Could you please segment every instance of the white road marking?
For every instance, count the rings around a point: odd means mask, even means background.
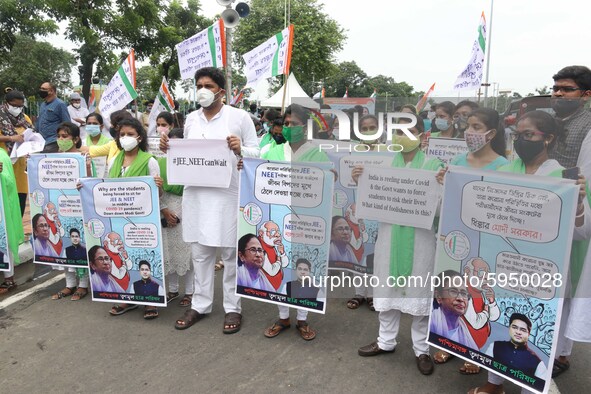
[[[65,275],[60,274],[29,289],[14,295],[1,302],[0,303],[0,309],[4,309],[9,306],[15,303],[20,301],[25,298],[44,288],[45,288],[63,279]]]

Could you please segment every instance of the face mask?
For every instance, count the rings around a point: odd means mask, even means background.
[[[139,143],[137,139],[133,137],[128,136],[124,136],[119,139],[119,142],[121,146],[124,150],[128,152],[133,150],[138,144]]]
[[[202,88],[197,91],[197,100],[202,107],[206,108],[210,107],[213,103],[215,99],[216,94],[214,94],[211,90],[204,88]]]
[[[467,122],[467,118],[461,116],[459,117],[453,121],[453,125],[454,129],[457,133],[462,133],[466,130],[468,125]]]
[[[277,145],[282,144],[286,142],[286,141],[285,137],[281,134],[273,134],[272,137],[276,143]]]
[[[49,94],[49,92],[47,91],[40,90],[39,89],[38,94],[42,99],[45,99]]]
[[[17,117],[20,115],[23,109],[22,107],[15,107],[8,104],[8,111],[12,116]]]
[[[270,128],[270,126],[266,123],[264,123],[263,126],[263,128],[265,132],[269,132]]]
[[[401,146],[402,146],[402,152],[405,153],[411,152],[415,150],[420,144],[421,143],[420,138],[420,133],[418,136],[414,136],[418,139],[414,140],[411,140],[408,136],[404,135],[400,136],[401,135],[395,135],[393,138],[393,144],[397,144]]]
[[[435,111],[428,111],[427,117],[429,120],[433,120],[434,119],[436,115]]]
[[[79,109],[81,106],[81,104],[72,104],[72,105],[75,109]]]
[[[332,134],[335,138],[336,139],[340,138],[339,137],[339,128],[333,128],[332,133]]]
[[[86,125],[85,129],[87,133],[88,134],[92,137],[96,137],[97,135],[101,133],[100,125],[96,125],[90,124],[92,125]]]
[[[520,137],[514,143],[514,147],[515,151],[522,160],[526,164],[532,160],[545,149],[545,140],[537,141],[529,141],[524,139]]]
[[[445,131],[449,129],[449,121],[445,119],[437,118],[435,120],[435,124],[438,130],[441,131]]]
[[[70,150],[74,145],[74,143],[72,139],[58,139],[57,142],[58,147],[61,152],[66,152]]]
[[[168,134],[169,130],[169,128],[165,126],[158,126],[156,130],[159,135],[165,134],[166,135]]]
[[[575,112],[582,104],[582,100],[578,99],[573,99],[555,98],[551,100],[551,105],[554,110],[559,117],[565,117]]]
[[[484,147],[488,142],[486,136],[493,130],[489,130],[489,131],[483,134],[480,133],[468,132],[465,133],[465,138],[468,148],[470,152],[474,152],[478,151]]]
[[[305,126],[289,126],[291,127],[284,126],[282,132],[283,135],[288,142],[293,143],[297,143],[301,141],[305,138],[304,127]]]

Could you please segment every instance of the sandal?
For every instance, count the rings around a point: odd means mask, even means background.
[[[462,367],[460,367],[459,372],[464,375],[474,375],[480,373],[481,368],[477,365],[468,362],[464,362]]]
[[[76,290],[76,287],[66,287],[60,291],[52,296],[51,299],[54,300],[58,300],[68,296],[72,296]]]
[[[316,336],[316,331],[311,328],[307,322],[308,321],[298,321],[296,325],[296,327],[298,330],[302,338],[307,341],[313,340]]]
[[[146,306],[144,310],[144,314],[143,318],[146,320],[151,320],[157,318],[159,315],[158,310],[156,307],[152,307]]]
[[[560,375],[565,372],[570,368],[570,364],[568,361],[564,362],[558,361],[560,360],[555,359],[554,362],[552,369],[552,378],[554,378]]]
[[[168,292],[166,296],[167,302],[168,303],[169,303],[174,300],[178,298],[179,297],[179,293],[177,292]]]
[[[0,285],[0,295],[5,294],[13,290],[17,287],[17,284],[12,280],[6,280],[1,284]]]
[[[183,317],[178,319],[175,323],[175,328],[179,330],[184,330],[190,327],[207,315],[201,314],[193,309],[189,309],[184,313]]]
[[[433,358],[434,362],[437,364],[443,364],[447,362],[451,359],[455,357],[455,356],[442,350],[439,350],[434,353]]]
[[[179,303],[179,306],[184,307],[186,307],[191,306],[192,302],[192,295],[185,295],[181,300]]]
[[[350,309],[358,309],[362,303],[363,304],[365,302],[365,298],[356,296],[357,297],[352,298],[347,301],[347,307]]]
[[[273,338],[280,334],[283,331],[290,328],[290,323],[289,319],[278,319],[272,326],[267,328],[264,332],[264,336],[268,338]]]
[[[83,288],[79,287],[74,293],[70,299],[72,301],[77,301],[85,297],[88,293],[88,292],[87,288]]]
[[[374,297],[369,297],[365,300],[367,300],[368,307],[370,311],[375,311],[374,303],[373,298]]]
[[[494,392],[485,391],[481,391],[482,388],[481,387],[477,387],[472,389],[467,393],[470,394],[505,394],[502,385],[497,387],[497,390],[493,391]]]
[[[239,313],[234,312],[230,312],[225,314],[223,334],[232,334],[237,332],[241,329],[242,317],[243,316]]]
[[[223,269],[224,269],[224,265],[222,261],[219,261],[215,263],[215,271],[219,271]]]
[[[114,316],[119,315],[121,315],[130,311],[138,308],[139,306],[140,305],[120,304],[122,305],[117,305],[113,306],[109,313]]]

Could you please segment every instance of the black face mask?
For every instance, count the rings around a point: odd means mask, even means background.
[[[329,139],[329,135],[327,131],[320,131],[322,132],[318,132],[318,139]]]
[[[282,144],[286,142],[286,141],[285,137],[281,134],[273,134],[272,136],[276,144]]]
[[[49,94],[49,92],[48,91],[40,90],[39,89],[38,94],[42,99],[45,99]]]
[[[545,146],[545,140],[537,141],[529,141],[524,139],[521,137],[514,141],[514,147],[515,151],[524,163],[528,163],[544,150]]]
[[[116,137],[118,133],[116,129],[112,127],[110,129],[109,127],[109,132],[112,138],[115,139],[116,139]]]
[[[557,116],[562,118],[567,116],[575,112],[582,104],[582,100],[578,99],[573,99],[555,98],[551,100],[551,105],[555,112]]]

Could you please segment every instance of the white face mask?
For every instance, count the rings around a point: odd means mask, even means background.
[[[123,136],[125,137],[120,137],[119,142],[121,146],[124,150],[128,152],[134,149],[138,144],[139,143],[137,139],[133,137],[127,136]]]
[[[465,132],[465,137],[466,143],[470,152],[474,152],[478,151],[484,147],[488,143],[487,136],[492,130],[490,130],[483,134],[481,133]]]
[[[197,100],[202,107],[206,108],[210,107],[213,103],[215,99],[216,94],[214,94],[211,90],[204,88],[202,88],[197,91]]]
[[[19,116],[21,113],[23,109],[22,107],[15,107],[9,104],[8,105],[8,112],[15,117]]]
[[[72,105],[75,109],[79,109],[81,106],[81,104],[77,103],[73,103]]]

